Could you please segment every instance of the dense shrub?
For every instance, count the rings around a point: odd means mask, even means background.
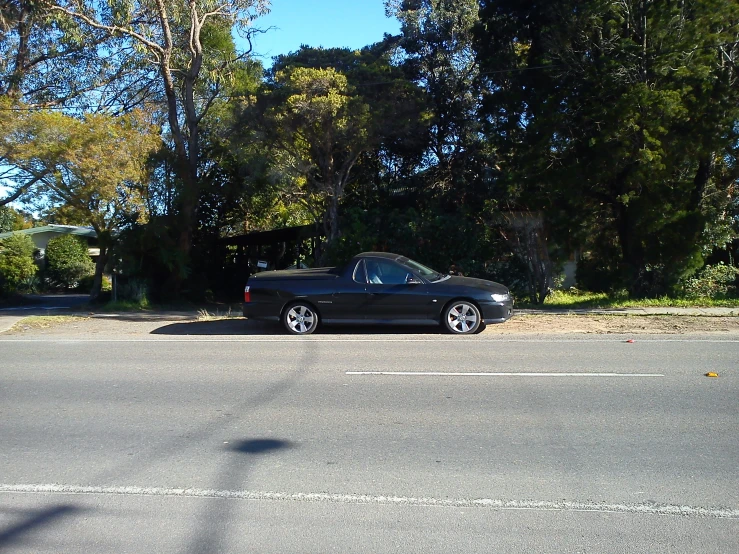
[[[94,264],[89,256],[87,246],[79,239],[71,235],[63,235],[50,240],[46,249],[46,276],[51,286],[68,289],[76,287],[82,279],[94,273]]]
[[[28,235],[15,234],[10,237],[0,241],[0,289],[6,295],[18,292],[26,292],[28,284],[33,282],[33,278],[38,269],[34,261],[35,246],[32,240]]]
[[[739,269],[730,265],[721,263],[713,265],[706,265],[693,276],[683,282],[682,291],[686,297],[701,297],[720,298],[735,295],[737,291],[736,283],[739,278]]]

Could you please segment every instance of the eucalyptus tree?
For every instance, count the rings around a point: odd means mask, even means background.
[[[726,213],[736,191],[737,170],[736,157],[739,102],[737,59],[739,52],[739,5],[723,0],[688,0],[673,2],[650,0],[555,0],[541,4],[508,0],[481,0],[478,51],[487,83],[485,114],[490,139],[496,143],[504,176],[502,191],[515,201],[547,209],[549,218],[573,243],[592,252],[598,281],[603,288],[625,286],[634,294],[662,294],[703,264],[703,255],[729,238]]]
[[[51,8],[89,29],[128,41],[134,48],[145,55],[163,95],[179,184],[177,199],[179,236],[177,242],[179,251],[185,259],[189,256],[201,183],[200,178],[201,165],[200,138],[203,121],[211,107],[232,75],[232,70],[250,51],[252,29],[250,25],[255,18],[267,12],[269,0],[191,0],[187,2],[176,2],[172,0],[60,0]],[[245,38],[249,47],[246,52],[237,53],[230,36],[233,27]]]
[[[53,9],[53,2],[32,0],[0,0],[0,97],[14,98],[33,108],[69,106],[77,100],[76,108],[82,102],[95,104],[90,97],[82,99],[83,94],[112,81],[117,68],[115,61],[120,45],[109,39],[100,31],[83,30],[74,22],[58,16]]]
[[[4,112],[18,112],[43,109],[58,109],[76,113],[108,110],[112,106],[119,111],[127,104],[131,106],[138,104],[131,82],[135,66],[130,50],[119,41],[110,39],[101,31],[87,29],[83,31],[78,24],[54,12],[51,2],[41,2],[34,0],[0,0],[0,110]],[[4,198],[0,198],[0,206],[32,194],[39,178],[9,164],[0,146],[0,178],[10,191]],[[6,128],[0,129],[0,140],[3,135]]]

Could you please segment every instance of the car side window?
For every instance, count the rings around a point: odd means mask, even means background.
[[[371,284],[405,284],[408,270],[392,262],[383,260],[373,260],[366,260],[368,282]]]
[[[367,276],[365,262],[362,258],[357,264],[353,273],[353,280],[358,283],[365,284],[367,283]]]

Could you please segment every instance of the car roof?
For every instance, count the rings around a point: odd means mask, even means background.
[[[357,255],[356,258],[374,257],[383,258],[394,260],[405,257],[401,255],[393,253],[385,252],[365,252]]]

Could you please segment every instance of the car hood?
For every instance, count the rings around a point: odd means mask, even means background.
[[[456,276],[450,276],[449,279],[439,282],[447,285],[468,287],[499,294],[507,294],[509,291],[507,287],[499,283],[487,280],[475,278]]]

